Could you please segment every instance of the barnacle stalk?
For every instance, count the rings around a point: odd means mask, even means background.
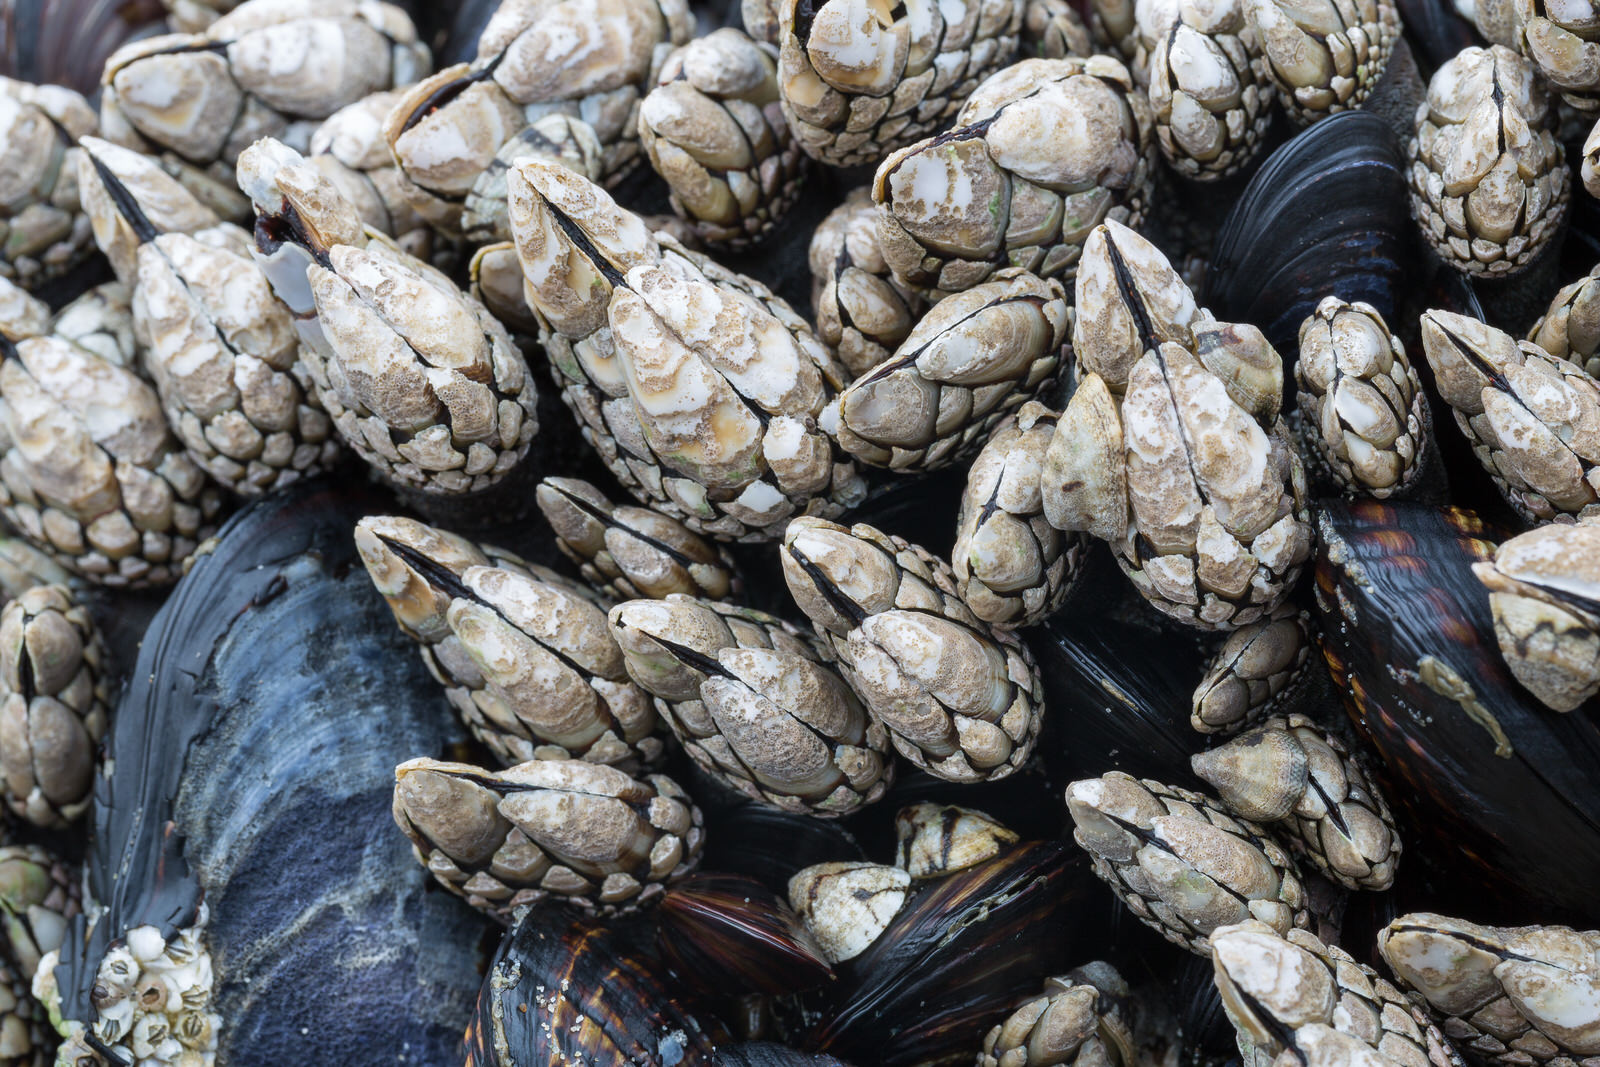
[[[44,848],[32,845],[11,845],[0,849],[0,920],[4,933],[4,955],[18,970],[24,981],[31,982],[46,955],[60,948],[69,923],[81,911],[80,890],[74,871]]]
[[[249,0],[196,34],[173,34],[130,42],[108,58],[102,77],[101,120],[108,137],[135,147],[169,151],[191,167],[223,180],[242,149],[261,137],[283,137],[295,120],[319,120],[375,91],[409,83],[425,74],[431,61],[406,13],[394,5],[356,0]]]
[[[840,816],[879,799],[893,781],[893,759],[884,725],[866,710],[842,678],[819,659],[817,646],[783,621],[756,611],[675,595],[663,600],[633,600],[612,608],[609,618],[612,633],[623,651],[631,677],[656,697],[657,707],[689,754],[704,771],[752,798],[791,811]]]
[[[1491,562],[1474,563],[1473,571],[1488,590],[1499,650],[1518,681],[1552,710],[1572,711],[1600,691],[1600,525],[1587,522],[1576,525],[1555,524],[1529,531],[1499,545]]]
[[[1019,842],[1020,836],[983,812],[952,805],[924,802],[901,809],[894,818],[897,841],[895,865],[906,871],[914,882],[926,881],[985,863]]]
[[[1137,1062],[1135,1039],[1124,1008],[1132,992],[1112,965],[1097,960],[1046,982],[1040,996],[1022,1005],[986,1035],[977,1067],[1049,1067],[1066,1064],[1104,1064],[1108,1067],[1130,1067]]]
[[[1507,928],[1484,926],[1433,913],[1413,913],[1401,916],[1378,934],[1378,951],[1403,984],[1417,991],[1446,1033],[1482,1063],[1498,1065],[1582,1062],[1600,1047],[1600,933],[1550,925]]]
[[[1045,516],[1042,488],[1044,460],[1059,417],[1040,404],[1031,401],[997,427],[970,468],[957,522],[957,534],[951,561],[959,595],[979,618],[996,626],[1019,627],[1036,624],[1059,608],[1077,580],[1088,542],[1083,533],[1058,531]]]
[[[1046,514],[1059,529],[1085,531],[1108,541],[1120,566],[1151,605],[1173,618],[1200,629],[1232,629],[1267,616],[1286,598],[1311,547],[1304,474],[1280,413],[1283,379],[1281,359],[1255,326],[1223,323],[1194,310],[1193,299],[1154,247],[1124,227],[1112,222],[1100,228],[1088,246],[1076,301],[1085,326],[1074,334],[1080,366],[1106,370],[1084,373],[1060,419],[1045,458],[1043,491]]]
[[[60,275],[80,261],[91,249],[89,221],[80,209],[75,144],[79,138],[96,131],[96,116],[82,96],[61,86],[39,86],[0,77],[0,278],[31,287]]]
[[[511,215],[528,303],[545,324],[540,336],[563,380],[563,394],[589,439],[626,487],[641,500],[681,519],[694,530],[723,539],[768,540],[795,514],[836,514],[863,498],[865,486],[855,468],[819,423],[846,374],[799,316],[761,284],[722,268],[660,234],[652,236],[641,218],[618,207],[601,189],[570,172],[535,159],[523,159],[510,173]]]
[[[156,391],[133,372],[53,333],[0,344],[0,423],[4,428],[4,454],[0,456],[0,511],[12,526],[68,569],[105,585],[142,587],[175,582],[187,558],[212,531],[222,504],[221,495],[168,429]]]
[[[782,563],[791,594],[838,656],[840,670],[872,713],[883,721],[898,752],[914,764],[950,781],[970,782],[1001,779],[1022,766],[1031,754],[1042,722],[1042,681],[1029,651],[1014,635],[981,621],[958,596],[950,566],[918,547],[862,524],[849,528],[809,516],[790,521],[784,536]]]
[[[668,184],[674,211],[689,221],[708,245],[740,249],[760,241],[794,205],[805,173],[806,158],[791,133],[778,102],[777,49],[757,43],[735,28],[722,28],[673,52],[663,67],[657,84],[640,105],[639,136],[652,166]]]
[[[1600,378],[1600,265],[1586,276],[1562,288],[1553,298],[1545,313],[1530,330],[1527,339],[1554,356],[1568,360],[1583,367],[1591,377]]]
[[[1291,1064],[1395,1064],[1407,1067],[1460,1067],[1462,1061],[1437,1028],[1390,983],[1338,947],[1325,944],[1307,930],[1279,931],[1252,919],[1214,931],[1211,940],[1215,979],[1224,1007],[1238,1034],[1246,1065]]]
[[[514,3],[501,5],[483,27],[475,60],[442,70],[410,87],[386,119],[384,133],[416,203],[443,230],[456,233],[465,224],[458,213],[477,184],[492,172],[497,154],[528,126],[552,115],[581,120],[589,126],[600,153],[598,180],[611,184],[623,178],[639,161],[638,107],[670,50],[693,37],[693,17],[682,0],[560,0],[541,4]]]
[[[1441,67],[1429,82],[1426,101],[1416,109],[1415,135],[1407,146],[1411,166],[1412,210],[1432,247],[1447,264],[1467,274],[1507,276],[1527,266],[1560,230],[1567,214],[1570,179],[1561,143],[1554,137],[1548,95],[1526,59],[1496,44],[1489,48],[1467,48]]]
[[[1256,33],[1244,14],[1247,0],[1166,0],[1139,6],[1140,17],[1155,23],[1142,32],[1155,41],[1148,63],[1148,91],[1158,145],[1165,160],[1179,173],[1195,180],[1213,180],[1234,174],[1250,164],[1260,152],[1277,97]]]
[[[851,383],[839,397],[837,419],[828,427],[843,448],[863,462],[900,471],[933,470],[961,460],[976,450],[1005,415],[1050,386],[1054,379],[1071,316],[1062,284],[1013,268],[998,272],[990,279],[938,303],[920,320],[893,355]]]
[[[1191,763],[1196,775],[1210,784],[1230,811],[1282,831],[1288,841],[1320,871],[1348,888],[1381,891],[1392,885],[1402,846],[1386,800],[1341,741],[1301,714],[1272,719],[1227,744],[1192,756]]]
[[[1258,825],[1229,815],[1222,806],[1204,795],[1111,771],[1099,778],[1071,783],[1065,796],[1075,827],[1074,840],[1092,855],[1095,870],[1139,919],[1174,943],[1205,956],[1211,954],[1209,935],[1218,928],[1255,918],[1282,934],[1309,924],[1305,892],[1294,860]]]
[[[808,255],[812,276],[812,299],[818,337],[837,355],[852,377],[859,377],[887,359],[907,337],[927,307],[923,298],[895,277],[885,261],[877,236],[877,211],[866,188],[857,188],[821,222],[813,234]]]
[[[6,803],[15,814],[38,826],[64,826],[78,818],[88,806],[96,762],[96,750],[107,726],[109,694],[106,653],[94,620],[64,585],[43,585],[24,591],[0,611],[0,763]]]
[[[1150,191],[1153,145],[1151,109],[1123,66],[1109,56],[1023,60],[990,77],[974,91],[956,117],[953,129],[893,153],[878,167],[871,191],[880,208],[879,239],[885,261],[903,282],[938,297],[970,288],[1005,266],[1020,266],[1044,278],[1071,280],[1085,240],[1099,223],[1110,218],[1136,227],[1144,217]]]
[[[1286,0],[1243,0],[1258,42],[1288,113],[1300,126],[1308,125],[1331,114],[1360,107],[1385,74],[1390,56],[1402,29],[1395,0],[1314,0],[1310,4]]]
[[[1532,523],[1578,518],[1600,512],[1600,383],[1575,364],[1555,357],[1530,342],[1521,342],[1474,318],[1433,309],[1422,316],[1421,330],[1425,354],[1433,370],[1439,394],[1453,408],[1456,424],[1470,441],[1475,455],[1517,512]]]
[[[663,751],[649,697],[628,679],[622,655],[607,629],[604,609],[581,589],[558,576],[452,534],[403,518],[369,515],[356,526],[356,546],[377,588],[389,603],[401,628],[419,642],[422,657],[473,734],[506,766],[534,759],[578,759],[633,769],[659,761]]]
[[[829,166],[844,167],[875,164],[896,149],[939,131],[983,79],[1016,59],[1024,0],[989,0],[947,8],[891,8],[853,0],[778,0],[780,64],[778,74],[785,118],[805,152]]]
[[[1309,613],[1284,603],[1268,617],[1233,630],[1207,666],[1206,673],[1194,692],[1190,725],[1201,733],[1234,733],[1275,712],[1301,691],[1313,674],[1307,668],[1313,643]]]
[[[497,772],[462,764],[417,758],[397,766],[393,811],[396,822],[412,841],[416,855],[441,884],[487,914],[508,923],[524,910],[547,902],[568,903],[606,916],[634,911],[659,895],[671,880],[689,873],[698,863],[703,840],[700,811],[678,785],[661,774],[637,779],[618,769],[574,760],[534,760]]]
[[[1299,337],[1300,357],[1295,366],[1300,428],[1337,486],[1348,496],[1368,495],[1381,500],[1410,490],[1432,459],[1431,421],[1425,396],[1408,356],[1374,307],[1327,296],[1301,326]]]
[[[578,566],[584,578],[604,595],[616,600],[646,598],[661,599],[675,593],[713,600],[727,600],[741,588],[736,568],[726,549],[699,536],[677,520],[647,508],[615,505],[592,484],[577,479],[548,477],[536,489],[536,503],[554,531],[561,551]]]

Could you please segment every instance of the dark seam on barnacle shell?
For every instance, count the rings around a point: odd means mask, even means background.
[[[498,54],[482,68],[467,73],[434,91],[409,114],[401,128],[401,133],[407,132],[428,115],[441,108],[479,81],[490,80],[504,56],[503,52]]]
[[[619,530],[624,535],[646,544],[667,556],[673,561],[686,568],[702,565],[702,561],[691,558],[674,547],[635,528],[627,527],[599,509],[586,499],[552,486],[572,506],[593,518],[607,530]]]
[[[141,242],[152,242],[160,233],[149,220],[136,200],[126,187],[93,152],[85,151],[86,155],[104,186],[118,213],[129,225]]]

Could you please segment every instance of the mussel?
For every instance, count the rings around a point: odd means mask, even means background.
[[[1318,517],[1320,540],[1316,590],[1323,628],[1323,653],[1357,731],[1377,751],[1405,841],[1442,874],[1434,889],[1459,891],[1461,911],[1499,923],[1560,921],[1564,915],[1591,922],[1600,916],[1600,791],[1600,701],[1592,700],[1564,716],[1546,709],[1512,677],[1497,647],[1487,591],[1472,574],[1471,564],[1490,558],[1500,535],[1469,511],[1412,504],[1326,503]]]
[[[53,974],[62,1018],[89,1024],[84,1043],[108,1042],[95,1020],[119,995],[103,965],[162,942],[167,955],[208,951],[217,1062],[243,1065],[291,1062],[364,1065],[449,1062],[458,1047],[477,979],[482,922],[413,864],[388,815],[395,764],[419,752],[438,752],[460,738],[423,667],[358,564],[351,529],[373,499],[346,486],[306,483],[257,501],[234,517],[175,590],[149,628],[108,745],[113,769],[96,783],[86,889],[102,911],[73,923]]]

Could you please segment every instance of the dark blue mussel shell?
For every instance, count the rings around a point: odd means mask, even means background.
[[[412,756],[442,752],[457,736],[433,682],[359,564],[351,533],[357,518],[382,502],[345,487],[305,484],[248,505],[224,527],[213,550],[199,556],[149,627],[108,745],[115,770],[97,783],[87,875],[89,893],[108,910],[92,928],[80,917],[71,928],[57,975],[67,1018],[93,1019],[89,991],[107,946],[129,929],[150,922],[167,932],[191,924],[202,898],[211,915],[205,933],[216,977],[213,1005],[223,1020],[217,1061],[234,1067],[287,1063],[365,1065],[454,1061],[480,974],[483,921],[456,899],[439,891],[413,857],[389,814],[394,766]]]
[[[1203,302],[1220,320],[1256,324],[1289,363],[1297,349],[1299,326],[1325,296],[1372,304],[1392,327],[1403,301],[1403,284],[1418,263],[1414,223],[1410,215],[1404,155],[1385,121],[1372,114],[1353,110],[1319,121],[1273,153],[1247,186],[1221,228],[1207,273]]]
[[[1600,699],[1562,715],[1543,706],[1512,678],[1498,650],[1487,593],[1470,570],[1471,564],[1490,557],[1501,534],[1462,509],[1370,502],[1325,504],[1320,510],[1316,592],[1323,630],[1324,655],[1356,729],[1376,751],[1408,852],[1395,887],[1402,898],[1424,889],[1427,908],[1499,925],[1569,922],[1591,928],[1600,915]]]

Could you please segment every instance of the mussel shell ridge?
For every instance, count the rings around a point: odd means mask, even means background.
[[[479,975],[482,920],[454,898],[437,891],[391,823],[393,767],[418,753],[442,752],[457,732],[422,664],[358,563],[351,530],[371,499],[323,484],[295,487],[242,509],[176,588],[148,630],[109,741],[114,772],[97,783],[87,889],[107,910],[91,928],[80,918],[70,932],[56,973],[66,1017],[93,1021],[89,992],[107,947],[131,928],[154,923],[166,934],[192,923],[202,898],[210,913],[204,936],[217,978],[212,1004],[222,1018],[218,1064],[336,1063],[350,1065],[454,1061]]]
[[[1470,570],[1471,563],[1491,557],[1497,535],[1468,511],[1417,504],[1327,503],[1320,512],[1317,598],[1323,624],[1325,657],[1355,725],[1379,754],[1410,854],[1430,860],[1448,873],[1439,886],[1461,896],[1459,907],[1472,917],[1504,924],[1600,921],[1600,775],[1600,700],[1563,715],[1546,709],[1512,678],[1498,650],[1486,591]]]

